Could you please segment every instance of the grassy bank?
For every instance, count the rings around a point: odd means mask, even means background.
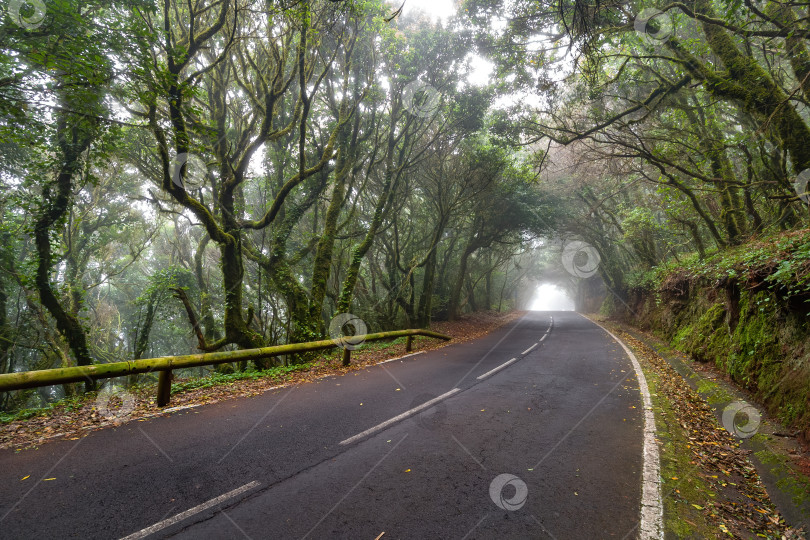
[[[713,363],[739,385],[752,393],[753,397],[782,422],[803,432],[805,439],[810,441],[810,229],[771,236],[727,250],[702,260],[693,258],[659,268],[636,278],[631,305],[633,309],[633,324],[641,328],[651,330],[674,347],[689,354],[694,360]]]

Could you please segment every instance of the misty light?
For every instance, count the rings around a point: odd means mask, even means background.
[[[534,311],[574,311],[575,307],[573,299],[563,290],[555,285],[548,283],[544,283],[539,285],[531,302],[528,309]]]

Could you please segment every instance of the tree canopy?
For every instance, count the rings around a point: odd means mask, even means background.
[[[616,3],[593,0],[466,0],[453,18],[440,21],[376,0],[250,2],[242,0],[88,2],[31,0],[7,5],[0,28],[0,373],[314,340],[324,337],[335,315],[353,312],[373,331],[429,325],[473,310],[525,308],[536,280],[547,279],[579,292],[590,278],[603,282],[619,310],[632,289],[656,267],[736,246],[765,233],[807,226],[810,170],[810,75],[808,7],[805,3],[703,0],[688,4]],[[493,66],[487,83],[474,84],[470,75],[487,64]],[[6,395],[0,407],[18,406]]]

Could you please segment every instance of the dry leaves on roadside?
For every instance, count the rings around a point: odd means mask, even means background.
[[[645,344],[626,333],[622,332],[621,338],[633,347],[638,355],[658,376],[658,393],[670,403],[687,439],[694,468],[693,474],[699,475],[717,495],[702,506],[693,504],[695,508],[703,512],[709,522],[713,523],[728,536],[738,538],[755,538],[764,536],[770,538],[790,538],[791,530],[771,502],[755,468],[746,457],[747,451],[740,448],[738,440],[719,424],[711,408],[668,363]],[[667,496],[678,498],[677,482],[666,484]]]

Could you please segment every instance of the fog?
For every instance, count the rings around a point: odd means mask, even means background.
[[[534,311],[572,311],[576,308],[573,299],[562,289],[550,283],[544,283],[539,285],[531,302],[528,309]]]

